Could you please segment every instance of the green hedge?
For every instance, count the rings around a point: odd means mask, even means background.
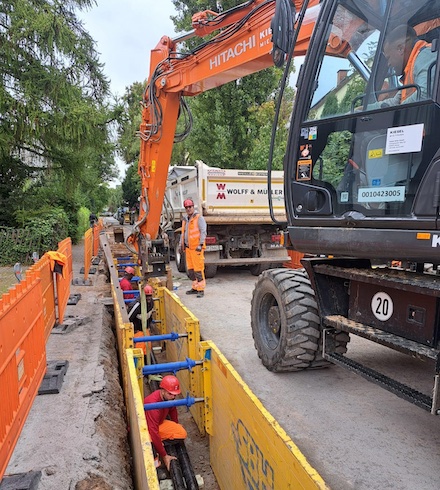
[[[0,265],[4,266],[13,264],[19,262],[26,264],[32,263],[32,253],[37,252],[41,257],[45,252],[58,249],[58,243],[69,235],[69,222],[66,214],[62,208],[54,208],[49,210],[41,210],[36,212],[31,216],[21,216],[24,226],[20,229],[16,229],[4,227],[0,227]]]

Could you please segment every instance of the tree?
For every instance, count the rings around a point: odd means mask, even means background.
[[[29,204],[34,208],[39,205],[32,190],[39,192],[43,186],[55,182],[63,197],[72,202],[74,194],[80,189],[88,194],[90,201],[98,183],[111,180],[115,174],[114,145],[111,141],[111,126],[119,116],[119,106],[112,107],[106,100],[109,95],[109,83],[104,75],[94,47],[94,42],[75,15],[75,10],[88,8],[94,4],[94,0],[20,0],[0,3],[0,166],[2,182],[6,174],[15,175],[14,187],[5,185],[0,194],[0,200],[5,192],[11,191],[19,192],[25,184]],[[21,207],[27,204],[25,198],[21,203]]]
[[[322,117],[334,116],[334,115],[338,114],[338,101],[337,97],[334,93],[330,92],[330,93],[326,95],[326,98],[322,113]]]
[[[141,102],[143,97],[143,93],[145,89],[145,83],[138,82],[134,82],[131,86],[126,89],[121,101],[123,108],[122,114],[118,128],[118,151],[125,164],[131,165],[138,162],[140,151],[140,139],[135,136],[140,126],[142,118],[142,109]]]
[[[192,113],[193,119],[193,129],[184,141],[174,145],[170,164],[175,165],[194,164],[195,160],[201,159],[210,166],[227,168],[266,169],[275,110],[275,102],[282,70],[272,67],[193,97],[187,97],[186,101]],[[140,103],[145,85],[134,83],[126,92],[123,98],[126,116],[119,131],[119,142],[121,155],[127,164],[137,167],[140,143],[133,135],[138,131],[141,120]],[[211,2],[196,0],[172,0],[178,14],[172,18],[177,31],[189,31],[191,27],[191,18],[194,13],[203,10],[219,11],[220,3],[224,11],[243,2],[235,0]],[[288,122],[292,106],[293,90],[289,89],[285,97],[278,130],[274,156],[275,168],[281,169],[287,138]],[[190,51],[203,42],[208,41],[215,33],[202,39],[194,38],[187,40],[183,46],[179,45],[179,51]],[[139,184],[134,181],[130,171],[123,183],[125,200],[129,200],[132,191],[128,191],[130,185],[136,184],[136,191],[139,195]],[[179,119],[176,133],[180,133],[184,125]]]
[[[138,198],[140,194],[141,185],[140,178],[137,171],[137,165],[131,165],[127,170],[124,181],[122,183],[122,193],[123,201],[131,208],[138,204]]]
[[[198,158],[211,166],[230,168],[254,168],[261,167],[261,161],[256,162],[255,141],[252,136],[267,134],[268,119],[255,118],[255,110],[263,104],[273,101],[282,71],[272,67],[257,73],[237,80],[188,100],[194,119],[193,131],[183,145],[183,149],[173,153],[173,158],[179,157],[192,162]],[[178,14],[172,18],[177,31],[190,30],[192,14],[202,10],[225,11],[244,2],[235,0],[213,1],[209,2],[197,0],[172,0]],[[194,38],[186,42],[187,49],[192,49],[197,45],[207,40]],[[273,111],[263,111],[268,117],[273,115]],[[272,126],[273,116],[268,125]]]

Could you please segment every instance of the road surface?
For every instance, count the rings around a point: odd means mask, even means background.
[[[178,272],[172,263],[175,292],[199,320],[203,339],[213,340],[256,395],[291,437],[310,462],[333,490],[382,490],[386,489],[411,490],[438,490],[440,486],[440,417],[432,415],[353,373],[334,365],[327,369],[288,373],[271,373],[261,364],[253,343],[250,322],[250,309],[252,293],[256,279],[245,269],[221,268],[215,278],[208,280],[204,299],[184,294],[191,286],[187,276]],[[434,367],[358,338],[352,338],[348,352],[352,357],[395,375],[421,391],[429,394],[433,384]]]

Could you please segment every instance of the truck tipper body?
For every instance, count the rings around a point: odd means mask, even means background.
[[[185,199],[192,198],[197,210],[203,214],[207,224],[207,232],[205,256],[205,277],[214,277],[219,266],[249,266],[251,274],[258,275],[264,270],[273,267],[278,267],[289,260],[286,249],[282,244],[282,229],[271,221],[269,209],[267,171],[259,170],[222,169],[209,166],[198,160],[194,166],[175,166],[170,168],[166,191],[162,226],[170,237],[171,248],[174,248],[178,269],[185,271],[185,256],[178,251],[182,218],[185,213],[183,203]],[[284,220],[284,204],[283,171],[273,171],[271,182],[271,190],[274,213],[279,221]]]

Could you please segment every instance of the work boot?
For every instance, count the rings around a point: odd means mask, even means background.
[[[198,294],[198,291],[194,289],[193,289],[186,291],[186,293],[187,295]]]
[[[203,298],[204,296],[204,291],[198,291],[197,294],[197,298]]]

